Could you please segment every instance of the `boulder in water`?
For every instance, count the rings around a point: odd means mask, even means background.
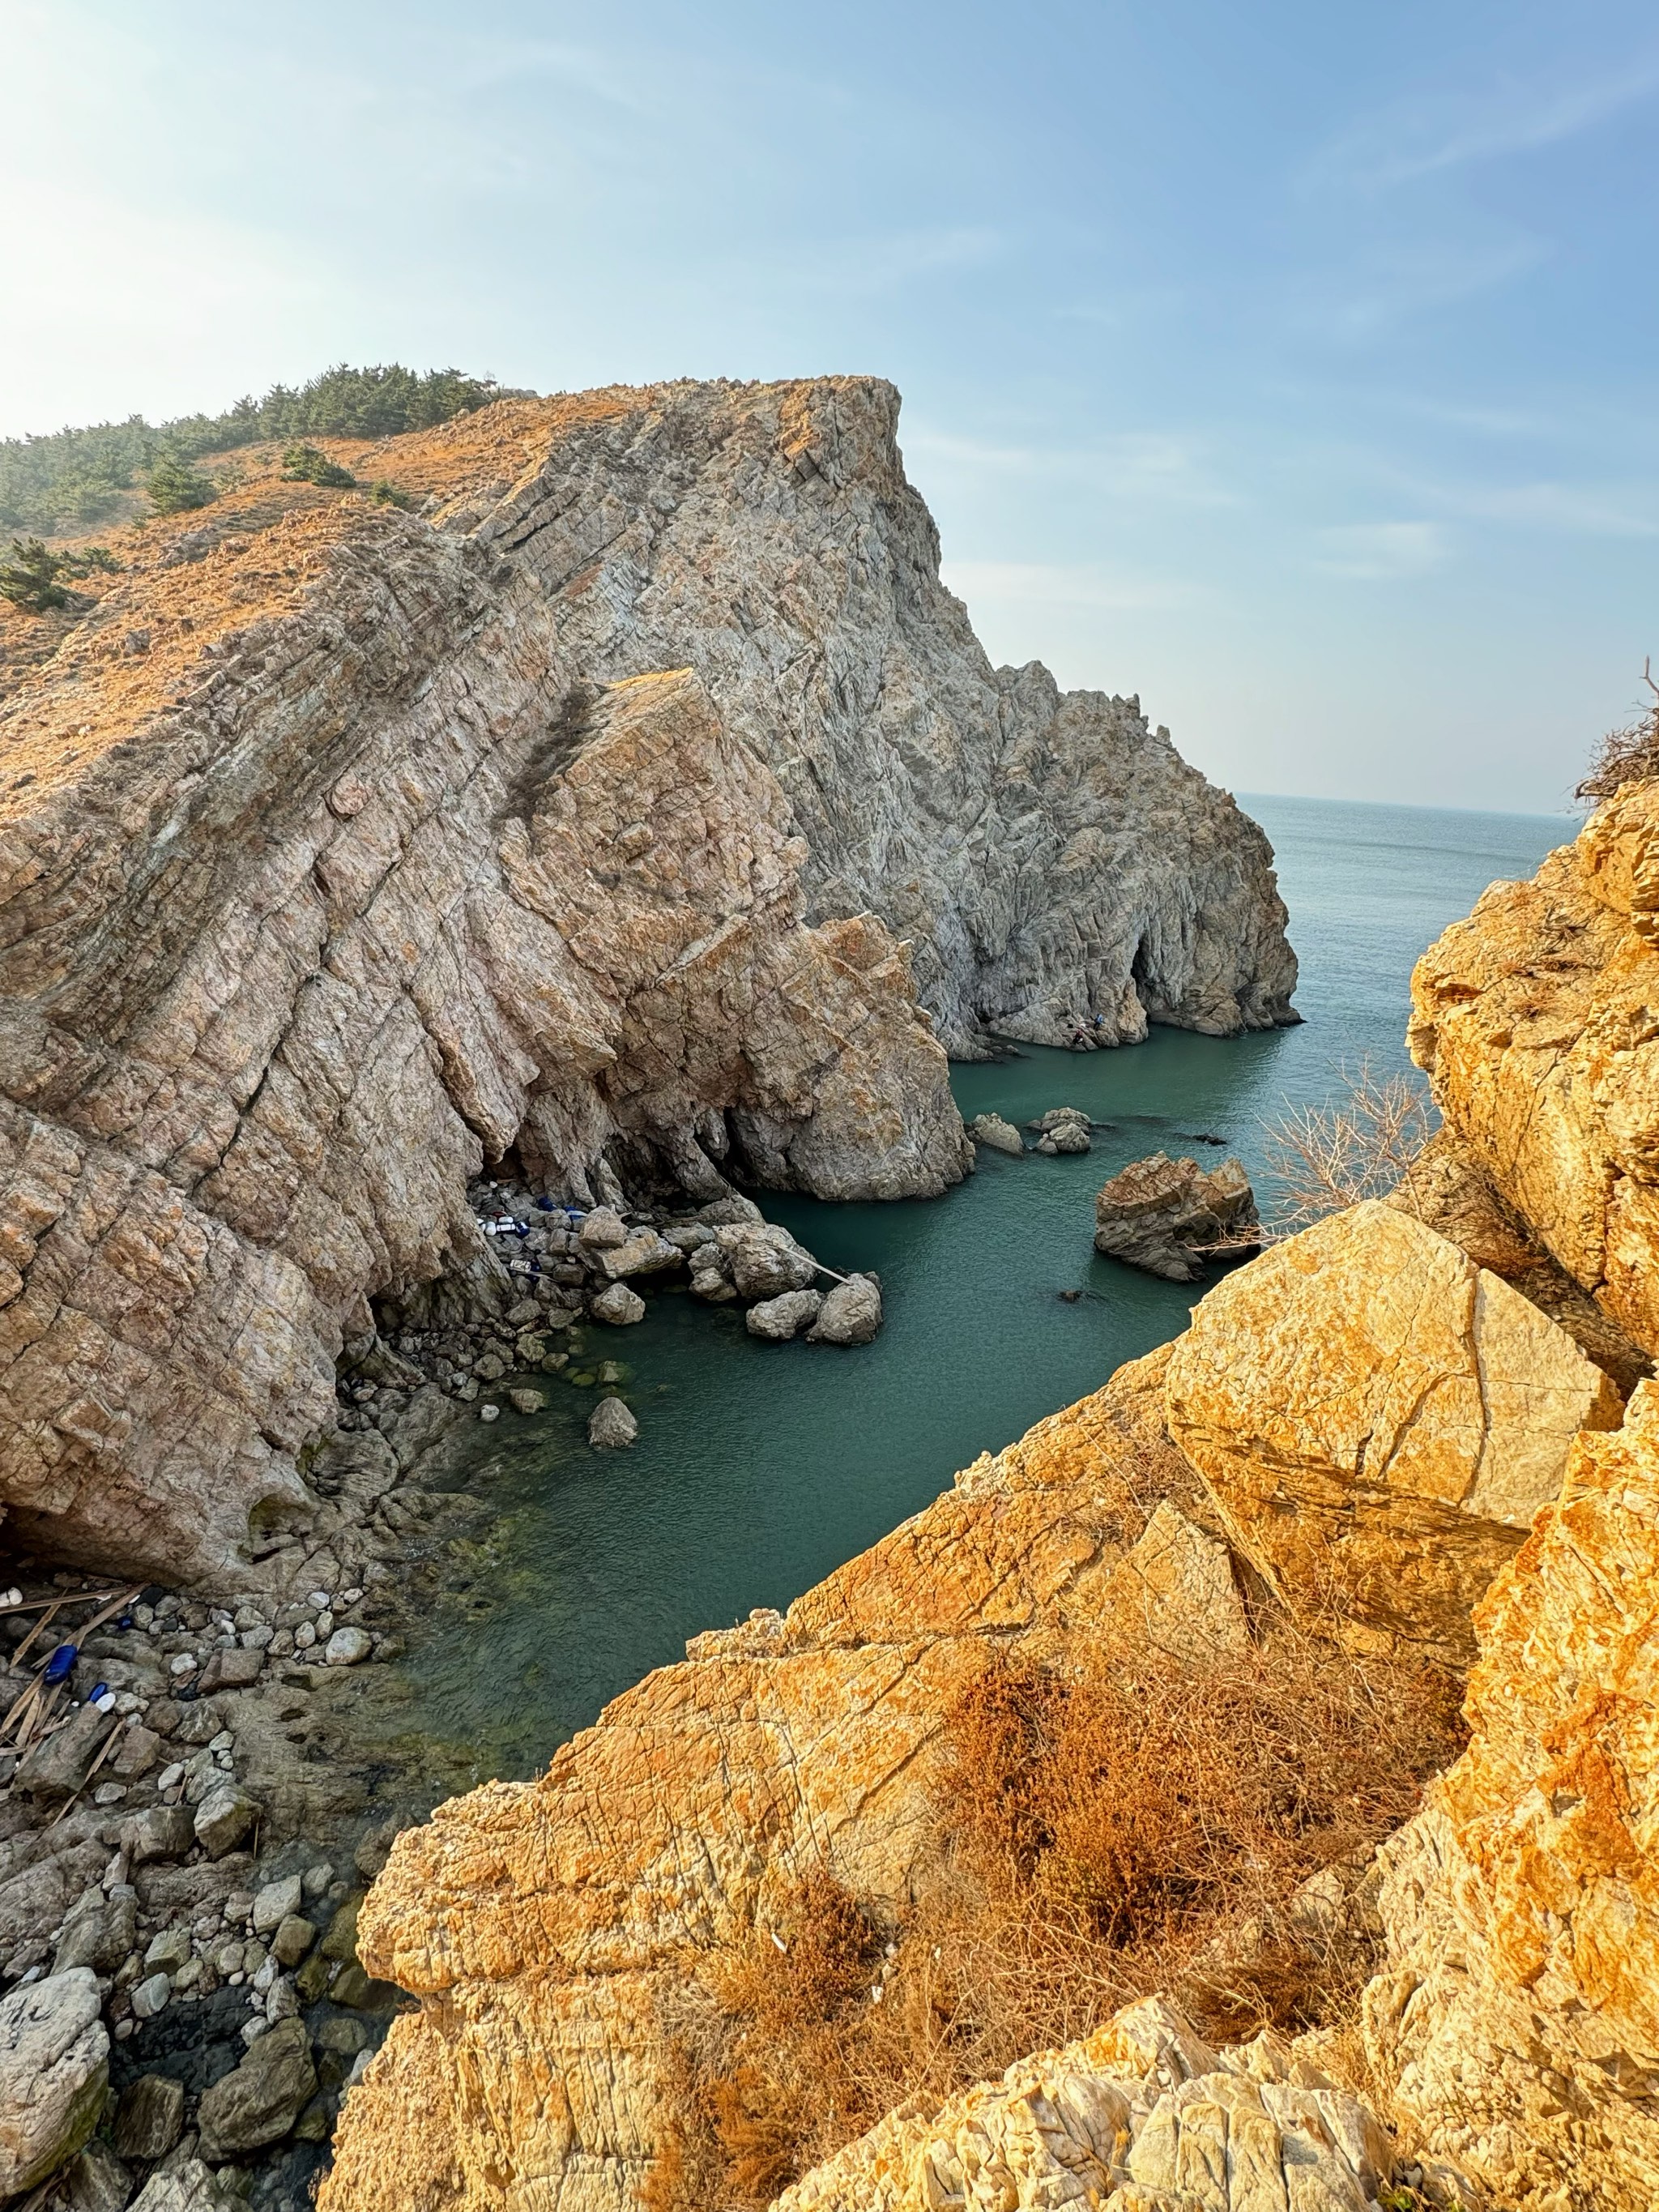
[[[871,1342],[882,1326],[883,1312],[879,1286],[867,1276],[859,1275],[835,1285],[825,1297],[815,1322],[808,1332],[807,1342],[849,1346]]]
[[[812,1256],[781,1226],[761,1222],[723,1226],[716,1231],[718,1244],[726,1255],[738,1294],[744,1299],[772,1299],[788,1292],[805,1291],[819,1272]]]
[[[1206,1173],[1190,1157],[1172,1160],[1161,1152],[1123,1169],[1097,1194],[1095,1249],[1171,1281],[1189,1282],[1200,1278],[1204,1257],[1218,1246],[1247,1249],[1261,1243],[1260,1221],[1251,1187],[1239,1161],[1231,1158]]]
[[[1021,1155],[1025,1148],[1017,1127],[997,1114],[981,1114],[967,1125],[968,1134],[976,1146],[985,1146],[1014,1156]]]
[[[639,1426],[636,1418],[619,1398],[609,1397],[600,1401],[590,1418],[587,1431],[590,1446],[597,1449],[616,1449],[630,1445],[637,1439]]]
[[[800,1330],[817,1321],[826,1301],[817,1291],[802,1289],[787,1292],[752,1306],[744,1318],[749,1334],[766,1340],[786,1341],[793,1338]]]
[[[646,1309],[644,1300],[623,1283],[615,1282],[592,1301],[591,1311],[594,1318],[616,1326],[627,1326],[643,1320]]]

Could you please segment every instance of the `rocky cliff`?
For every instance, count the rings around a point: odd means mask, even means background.
[[[1286,1018],[1294,969],[1261,835],[1121,701],[1060,697],[1041,670],[994,674],[939,577],[933,525],[902,474],[890,386],[831,380],[777,386],[682,386],[514,403],[370,450],[422,516],[286,480],[270,456],[209,511],[122,538],[122,573],[0,706],[0,1493],[25,1540],[85,1563],[223,1583],[246,1571],[248,1545],[311,1510],[300,1456],[329,1420],[336,1357],[371,1327],[368,1307],[477,1254],[466,1178],[510,1151],[538,1183],[582,1200],[654,1180],[709,1198],[731,1164],[752,1182],[849,1198],[937,1194],[970,1164],[937,1036],[970,1051],[985,1024],[1049,1037],[1100,1014],[1100,1039],[1139,1036],[1150,1017],[1224,1030]]]
[[[1452,927],[1417,965],[1410,1042],[1451,1132],[1470,1159],[1554,1261],[1645,1352],[1659,1351],[1659,1039],[1652,1011],[1659,994],[1659,789],[1627,786],[1526,884],[1495,884],[1467,921]]]
[[[1456,1660],[1480,1639],[1468,1696],[1471,1746],[1384,1851],[1372,1934],[1384,1956],[1364,2002],[1370,2083],[1398,2142],[1322,2071],[1340,2048],[1188,2049],[1166,2014],[1162,2045],[1102,2037],[1022,2062],[1001,2081],[906,2106],[786,2193],[787,2205],[1013,2209],[1098,2200],[1121,2212],[1375,2204],[1387,2183],[1523,2212],[1644,2212],[1659,2190],[1659,2036],[1653,1664],[1659,1419],[1645,1382],[1628,1409],[1595,1357],[1641,1334],[1640,1200],[1626,1164],[1647,1157],[1630,1008],[1645,848],[1626,844],[1620,908],[1582,888],[1645,810],[1627,793],[1530,887],[1501,887],[1423,963],[1417,1031],[1455,1133],[1414,1194],[1340,1216],[1243,1267],[1200,1304],[1188,1334],[958,1480],[952,1492],[790,1609],[694,1643],[687,1660],[628,1692],[534,1784],[483,1790],[400,1840],[362,1921],[368,1962],[421,1996],[346,2106],[329,2210],[623,2207],[645,2185],[666,2124],[660,2005],[733,1930],[766,1928],[803,1869],[823,1862],[879,1915],[905,1912],[950,1704],[988,1650],[1024,1654],[1063,1678],[1123,1624],[1193,1666],[1263,1636],[1277,1601],[1317,1632]],[[1569,1005],[1546,1042],[1506,1003],[1528,961]],[[1352,1875],[1333,1863],[1310,1887],[1310,1910],[1341,1916]],[[1505,1271],[1576,1319],[1575,1335],[1488,1268],[1509,1234]],[[1570,1158],[1601,1163],[1569,1237]]]

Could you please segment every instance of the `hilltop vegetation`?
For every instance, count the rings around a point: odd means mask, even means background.
[[[53,535],[83,530],[118,512],[123,494],[159,472],[165,489],[192,477],[190,464],[202,455],[274,439],[299,441],[313,436],[380,437],[434,426],[502,396],[494,382],[449,368],[419,373],[396,364],[354,368],[341,363],[297,389],[276,384],[259,400],[249,394],[220,416],[194,415],[153,426],[137,414],[125,421],[0,441],[0,527]]]

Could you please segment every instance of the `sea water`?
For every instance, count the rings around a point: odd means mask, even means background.
[[[1108,1127],[1087,1157],[1012,1158],[983,1151],[975,1176],[938,1200],[845,1206],[765,1194],[763,1206],[835,1269],[873,1268],[882,1278],[887,1322],[873,1345],[853,1350],[756,1342],[736,1310],[654,1290],[641,1325],[586,1330],[586,1360],[620,1359],[641,1433],[631,1450],[595,1454],[585,1441],[594,1392],[550,1377],[545,1412],[468,1428],[455,1477],[491,1511],[485,1534],[457,1551],[442,1591],[392,1685],[399,1735],[428,1747],[434,1795],[486,1778],[527,1776],[622,1689],[682,1654],[687,1637],[791,1600],[947,1488],[956,1470],[1102,1383],[1117,1365],[1178,1334],[1200,1288],[1166,1284],[1093,1254],[1093,1193],[1121,1164],[1159,1149],[1262,1169],[1263,1126],[1287,1106],[1325,1102],[1363,1058],[1385,1073],[1408,1067],[1402,1044],[1413,960],[1496,879],[1527,876],[1575,827],[1568,819],[1262,798],[1243,800],[1273,839],[1301,970],[1298,1028],[1225,1041],[1157,1029],[1143,1047],[1087,1054],[1032,1048],[1006,1062],[957,1066],[952,1081],[964,1117],[994,1109],[1019,1125],[1052,1106],[1076,1105]],[[1194,1140],[1222,1135],[1225,1152]]]

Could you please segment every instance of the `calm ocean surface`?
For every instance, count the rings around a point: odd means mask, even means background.
[[[474,1431],[465,1480],[497,1513],[482,1543],[458,1549],[431,1620],[387,1686],[385,1732],[428,1746],[436,1794],[492,1775],[526,1776],[646,1670],[680,1656],[687,1636],[791,1599],[928,1501],[983,1449],[995,1449],[1182,1328],[1196,1291],[1147,1279],[1092,1254],[1092,1194],[1124,1162],[1157,1149],[1193,1151],[1182,1131],[1217,1132],[1252,1170],[1260,1167],[1261,1123],[1289,1103],[1322,1102],[1359,1057],[1402,1067],[1410,969],[1419,952],[1495,879],[1525,876],[1576,827],[1570,819],[1243,797],[1273,841],[1301,968],[1301,1028],[1227,1042],[1159,1029],[1143,1047],[1086,1055],[1035,1049],[1007,1064],[957,1068],[954,1085],[964,1116],[994,1108],[1020,1123],[1051,1105],[1076,1104],[1114,1127],[1080,1159],[982,1156],[978,1174],[943,1200],[877,1206],[766,1196],[763,1204],[832,1267],[875,1267],[884,1280],[888,1324],[874,1345],[855,1351],[756,1344],[736,1312],[699,1305],[683,1291],[654,1294],[646,1322],[625,1332],[589,1330],[590,1356],[622,1358],[642,1434],[632,1451],[594,1455],[584,1438],[593,1394],[553,1380],[546,1413]]]

